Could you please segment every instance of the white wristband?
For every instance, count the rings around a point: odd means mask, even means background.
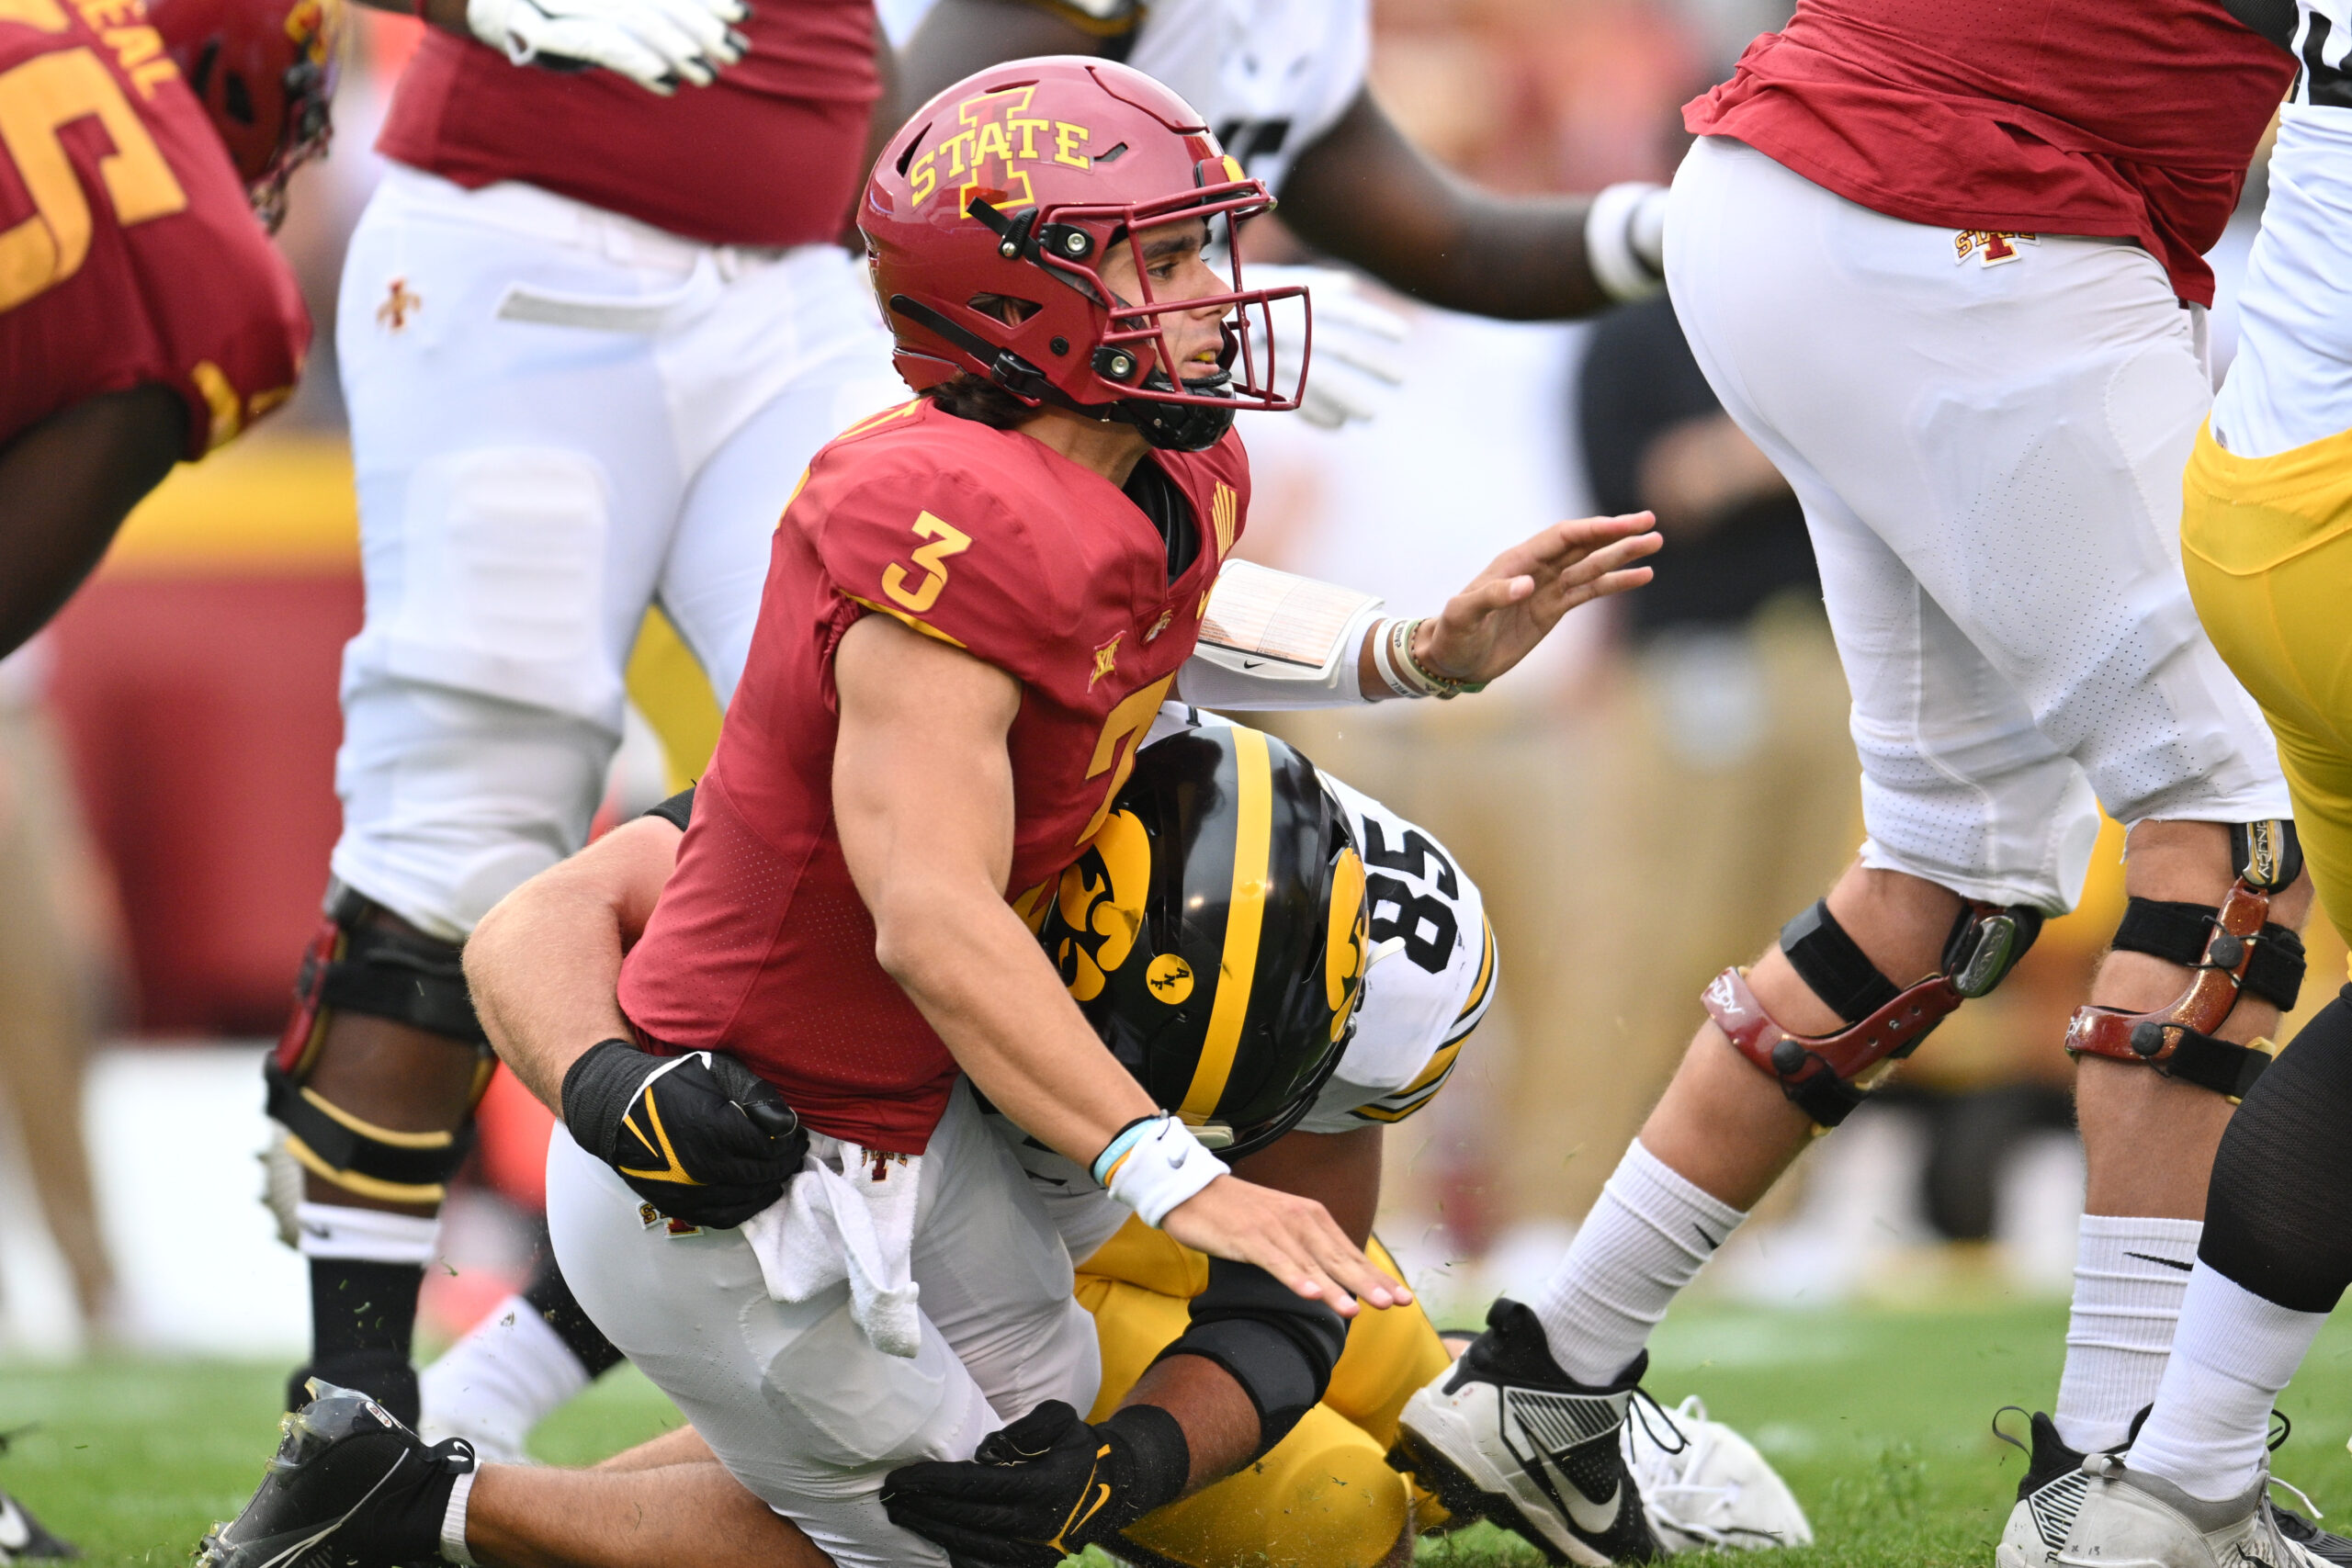
[[[1384,621],[1368,629],[1367,635],[1373,637],[1373,650],[1375,671],[1393,697],[1408,699],[1424,696],[1425,693],[1411,685],[1396,667],[1391,644],[1395,626],[1389,622]]]
[[[1168,1213],[1230,1169],[1198,1141],[1193,1131],[1171,1114],[1156,1120],[1109,1170],[1106,1187],[1113,1199],[1133,1209],[1147,1224],[1158,1227]]]
[[[446,1508],[440,1537],[441,1554],[446,1562],[458,1568],[475,1568],[476,1561],[470,1554],[466,1539],[466,1523],[471,1488],[480,1470],[468,1471],[458,1477]]]
[[[1649,297],[1663,288],[1663,237],[1665,208],[1668,194],[1665,187],[1647,182],[1623,182],[1605,187],[1593,197],[1585,226],[1587,263],[1596,281],[1613,300],[1631,301]]]

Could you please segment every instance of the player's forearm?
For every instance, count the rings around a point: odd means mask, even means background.
[[[983,1095],[1024,1131],[1082,1166],[1091,1163],[1120,1128],[1158,1110],[1138,1083],[1112,1058],[1074,1006],[1035,940],[1003,899],[983,885],[950,886],[919,874],[887,885],[867,897],[877,930],[876,957],[904,989]]]
[[[1482,189],[1441,167],[1403,136],[1367,91],[1331,130],[1302,153],[1282,186],[1281,213],[1288,226],[1311,246],[1363,268],[1396,288],[1440,307],[1500,319],[1544,320],[1588,315],[1611,303],[1586,260],[1586,220],[1591,202],[1585,197],[1507,197]]]
[[[465,969],[478,1014],[500,1057],[533,1094],[560,1116],[564,1077],[573,1061],[600,1040],[631,1037],[616,996],[623,953],[621,924],[612,903],[572,883],[533,881],[501,901],[479,925],[465,948]]]

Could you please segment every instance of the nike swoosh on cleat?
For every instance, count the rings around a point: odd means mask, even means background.
[[[2125,1256],[2159,1265],[2183,1272],[2193,1271],[2193,1264],[2157,1256],[2127,1251]]]
[[[1623,1491],[1622,1484],[1613,1488],[1605,1503],[1597,1504],[1586,1496],[1572,1482],[1562,1488],[1562,1499],[1571,1520],[1578,1529],[1594,1536],[1604,1534],[1616,1525]]]
[[[312,1547],[337,1532],[403,1469],[411,1456],[403,1453],[394,1466],[346,1512],[307,1539],[276,1554],[256,1568],[279,1568],[283,1564],[297,1561]]]

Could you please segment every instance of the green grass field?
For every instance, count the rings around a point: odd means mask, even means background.
[[[2062,1309],[2010,1306],[1960,1311],[1766,1313],[1711,1309],[1677,1316],[1660,1336],[1649,1386],[1669,1404],[1691,1391],[1755,1439],[1782,1470],[1811,1514],[1821,1545],[1780,1558],[1792,1568],[1987,1565],[2020,1465],[2019,1455],[1991,1438],[1986,1420],[2001,1404],[2048,1404],[2059,1364]],[[234,1511],[256,1482],[273,1441],[280,1367],[114,1359],[65,1368],[0,1365],[0,1424],[39,1424],[0,1461],[0,1482],[87,1552],[92,1568],[181,1563],[209,1521]],[[2294,1438],[2278,1457],[2278,1472],[2352,1517],[2352,1325],[2328,1334],[2283,1405],[2295,1423]],[[541,1455],[553,1462],[584,1462],[654,1433],[677,1419],[650,1387],[626,1369],[554,1418],[541,1433]],[[1424,1546],[1421,1562],[1461,1568],[1517,1568],[1541,1560],[1484,1529]]]

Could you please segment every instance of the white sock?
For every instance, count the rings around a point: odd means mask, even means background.
[[[2123,1443],[2136,1412],[2155,1399],[2202,1230],[2200,1221],[2085,1214],[2081,1221],[2065,1360],[2052,1420],[2067,1446],[2084,1453],[2103,1450]]]
[[[2295,1311],[2271,1303],[2200,1263],[2189,1279],[2171,1353],[2152,1413],[2129,1451],[2131,1467],[2164,1477],[2200,1499],[2220,1503],[2245,1495],[2263,1469],[2271,1407],[2308,1352],[2328,1314]]]
[[[432,1260],[437,1245],[438,1219],[304,1201],[297,1208],[298,1249],[305,1258],[335,1258],[424,1266]]]
[[[424,1419],[437,1431],[465,1437],[498,1459],[520,1454],[528,1433],[543,1417],[583,1390],[592,1380],[573,1351],[525,1298],[514,1294],[492,1310],[477,1326],[420,1373],[420,1400]]]
[[[1544,1328],[1554,1359],[1572,1379],[1591,1386],[1609,1386],[1641,1351],[1672,1301],[1747,1214],[1708,1195],[1651,1154],[1638,1139],[1632,1144],[1555,1272],[1531,1305]]]

